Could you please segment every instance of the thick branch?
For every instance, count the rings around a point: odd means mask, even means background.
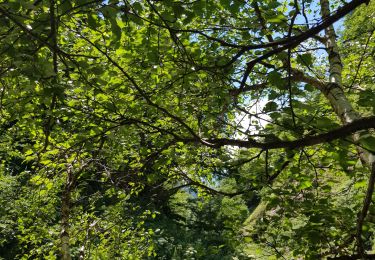
[[[272,56],[290,48],[293,48],[297,46],[302,42],[308,39],[317,34],[321,31],[327,28],[340,19],[349,13],[361,4],[369,2],[365,0],[353,0],[353,1],[345,5],[337,10],[336,13],[329,16],[324,19],[323,22],[316,26],[299,35],[285,39],[290,41],[286,44],[276,48],[270,51],[247,63],[247,67],[243,76],[241,85],[240,90],[244,86],[250,73],[255,65],[260,62]]]
[[[234,146],[246,148],[257,148],[265,150],[271,149],[275,149],[286,148],[293,149],[325,143],[329,142],[345,137],[358,131],[373,128],[375,128],[375,116],[371,116],[373,117],[368,117],[359,119],[353,122],[336,129],[329,132],[313,136],[309,136],[304,138],[292,141],[280,141],[268,142],[264,143],[253,140],[243,140],[223,138],[215,139],[208,139],[209,146],[216,148],[229,145]],[[194,139],[183,139],[180,140],[188,143],[195,142],[200,142],[200,140]]]

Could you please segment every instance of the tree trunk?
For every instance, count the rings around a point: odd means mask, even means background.
[[[330,73],[329,78],[329,84],[324,87],[323,92],[326,97],[329,101],[333,109],[343,124],[348,124],[360,118],[360,116],[358,112],[354,110],[351,104],[347,98],[343,90],[342,79],[342,70],[343,66],[341,60],[336,40],[336,34],[333,26],[332,25],[326,28],[325,33],[327,41],[326,42],[326,47],[328,52],[329,70]],[[370,169],[375,159],[374,155],[367,151],[359,147],[358,148],[359,155],[363,163],[365,163]],[[328,0],[320,0],[322,18],[325,19],[330,15],[329,2]],[[360,133],[353,134],[353,142],[358,143],[361,137]]]
[[[69,229],[70,207],[71,196],[72,176],[73,178],[72,173],[70,168],[68,168],[66,182],[62,196],[61,217],[61,232],[60,236],[61,242],[61,259],[64,260],[71,260],[70,249],[70,238]]]
[[[329,84],[322,90],[329,101],[338,117],[339,117],[343,124],[350,123],[360,118],[359,113],[355,111],[346,96],[343,90],[342,79],[342,70],[343,66],[338,49],[334,27],[331,25],[325,29],[325,33],[327,41],[326,46],[328,53],[329,68],[330,70]],[[358,214],[357,220],[356,235],[358,255],[363,256],[365,252],[362,239],[362,227],[368,212],[374,190],[375,176],[375,155],[364,149],[358,146],[357,149],[359,156],[363,164],[369,168],[371,172],[369,179],[368,186],[362,209]],[[321,14],[323,19],[327,18],[330,14],[329,4],[329,0],[320,0],[321,8]],[[353,140],[355,143],[359,143],[361,136],[361,132],[353,134]]]

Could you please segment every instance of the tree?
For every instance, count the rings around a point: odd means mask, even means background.
[[[359,17],[352,13],[366,4],[373,9],[373,2],[363,0],[343,1],[228,1],[88,1],[22,1],[1,2],[1,87],[0,100],[1,124],[2,184],[11,194],[21,186],[20,203],[36,209],[43,208],[51,219],[38,231],[34,230],[30,219],[25,232],[31,235],[22,242],[9,233],[1,240],[5,245],[26,243],[27,249],[15,252],[20,256],[36,257],[46,254],[35,249],[46,241],[31,243],[34,237],[42,237],[43,232],[60,230],[60,239],[54,234],[50,256],[65,259],[87,255],[92,248],[101,248],[97,256],[142,257],[153,256],[152,231],[145,226],[178,193],[190,187],[190,194],[212,194],[248,200],[250,210],[258,203],[244,231],[249,247],[266,245],[276,257],[295,255],[309,257],[337,256],[366,257],[369,253],[373,231],[371,216],[375,174],[374,156],[375,144],[371,129],[375,127],[375,113],[366,111],[362,107],[373,107],[372,85],[367,68],[371,66],[373,24],[369,22],[358,32],[356,22],[346,22],[346,30],[339,44],[333,24],[346,16]],[[32,215],[31,211],[17,222],[13,221],[5,228],[19,230],[18,239],[23,233],[23,221]],[[27,197],[34,192],[35,185],[41,188],[39,200],[34,201]],[[13,208],[7,205],[6,220],[14,216]],[[360,57],[353,74],[351,67],[356,57]],[[222,183],[237,183],[228,190]],[[43,220],[48,217],[38,213],[36,217]],[[347,195],[332,198],[337,193]],[[299,235],[300,241],[291,241]],[[135,250],[136,245],[144,250]]]

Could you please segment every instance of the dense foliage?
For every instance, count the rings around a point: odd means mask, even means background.
[[[256,1],[224,0],[217,1],[49,0],[5,0],[0,2],[0,187],[0,257],[7,259],[318,259],[324,258],[353,259],[374,257],[375,208],[372,204],[375,179],[375,110],[374,59],[375,3],[363,0],[341,1],[332,0]]]

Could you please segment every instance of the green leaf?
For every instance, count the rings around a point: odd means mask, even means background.
[[[375,107],[375,93],[374,91],[370,89],[366,89],[366,90],[360,92],[359,97],[358,104],[359,106],[368,107]]]
[[[142,25],[144,24],[143,20],[139,17],[138,16],[133,14],[129,14],[129,16],[128,16],[130,20],[136,24],[141,26]]]
[[[312,186],[312,182],[310,180],[306,180],[306,181],[301,182],[299,186],[298,185],[299,189],[300,189],[302,190],[308,188]]]
[[[367,186],[367,181],[365,180],[359,180],[361,181],[357,181],[354,185],[355,188],[363,188]]]
[[[121,29],[117,22],[117,19],[115,18],[111,18],[110,20],[111,26],[111,30],[113,34],[116,41],[118,41],[121,37],[122,30]]]
[[[203,16],[206,8],[206,1],[195,1],[192,5],[192,7],[194,11],[194,13],[198,15],[199,16]]]
[[[286,21],[287,20],[285,16],[282,14],[278,14],[278,15],[267,18],[267,22],[272,23],[281,23]]]
[[[177,18],[180,18],[184,13],[185,15],[186,10],[185,9],[181,4],[177,3],[175,4],[172,5],[172,6],[174,14]]]
[[[312,85],[308,84],[305,84],[304,86],[304,90],[310,92],[314,91],[315,89]]]
[[[283,94],[275,91],[275,90],[272,89],[271,88],[270,93],[268,96],[269,99],[273,100],[281,96]]]
[[[331,129],[339,127],[339,124],[338,124],[332,120],[326,117],[321,117],[316,120],[316,126],[320,129]]]
[[[268,79],[271,84],[278,87],[282,87],[284,85],[284,81],[282,79],[282,74],[275,70],[273,71],[271,71],[268,75]]]
[[[12,8],[12,12],[15,12],[19,10],[21,6],[21,2],[19,1],[12,0],[8,2],[7,5],[8,5],[11,10]]]
[[[277,110],[278,106],[276,102],[272,101],[271,101],[267,103],[263,109],[263,113],[264,111],[265,113]]]
[[[98,21],[98,17],[95,15],[88,15],[88,17],[87,22],[89,27],[96,30],[97,29],[99,24]]]
[[[136,12],[137,14],[141,14],[143,10],[143,7],[141,3],[137,1],[132,5],[132,6]]]
[[[106,19],[116,19],[116,18],[118,11],[117,9],[111,6],[107,6],[109,5],[102,7],[100,10],[103,15]]]
[[[373,136],[365,136],[367,137],[363,137],[360,139],[360,143],[362,147],[372,152],[375,152],[375,137]]]
[[[297,60],[298,63],[305,66],[311,66],[313,62],[313,58],[311,54],[309,53],[304,53],[306,54],[298,55]]]
[[[71,1],[62,1],[62,2],[59,6],[59,11],[61,14],[65,14],[66,13],[72,9],[72,5]]]

